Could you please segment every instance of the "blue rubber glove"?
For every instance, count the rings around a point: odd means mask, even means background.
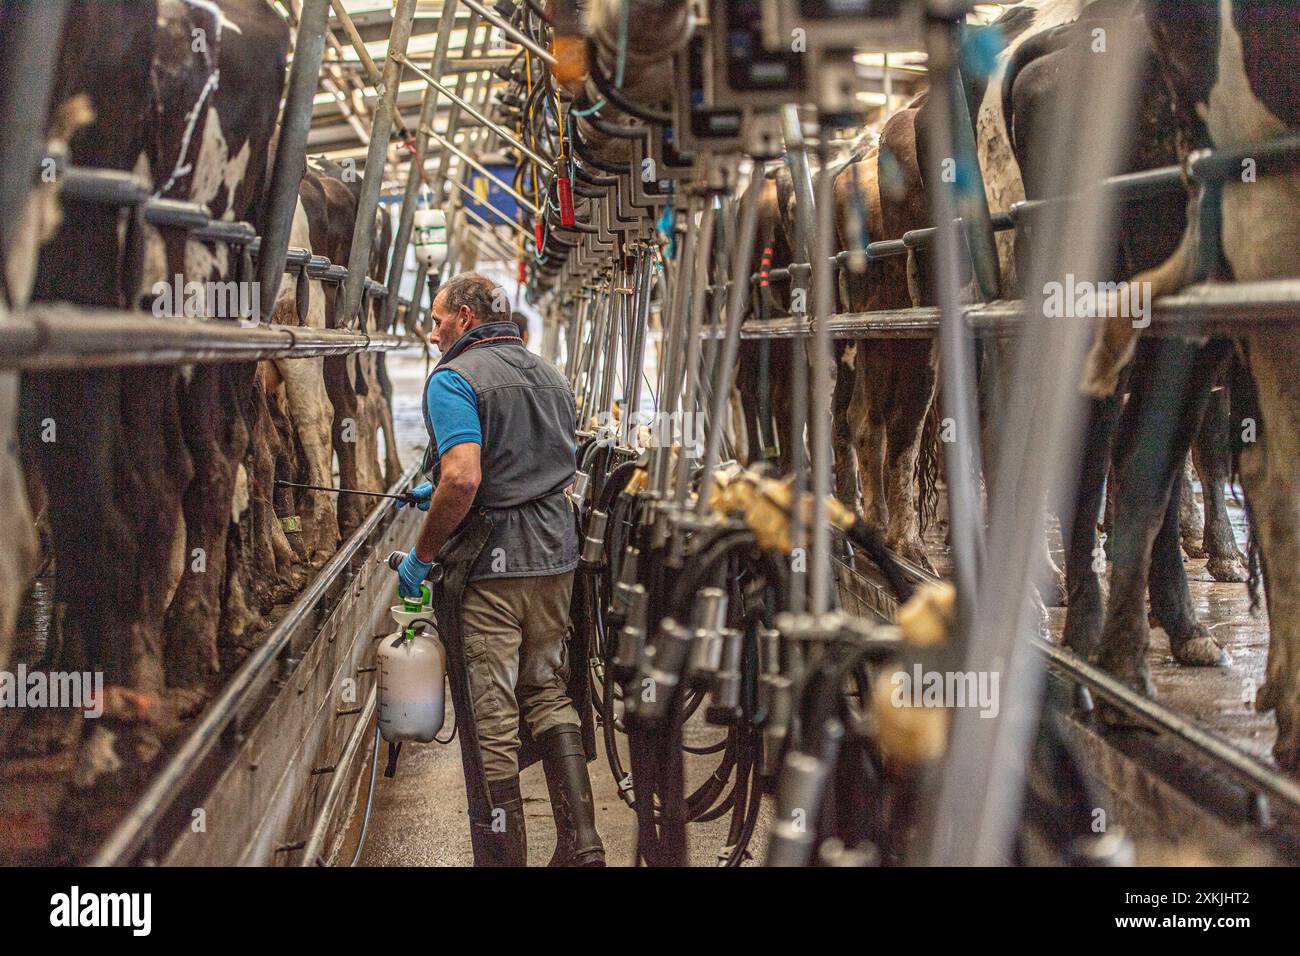
[[[426,481],[416,486],[410,490],[409,494],[419,500],[415,503],[419,510],[427,512],[429,509],[431,501],[432,487],[431,483]],[[404,501],[399,501],[396,506],[398,511],[408,503]]]
[[[417,598],[421,596],[421,588],[434,563],[419,559],[413,546],[398,568],[397,572],[399,579],[398,591],[403,598]]]

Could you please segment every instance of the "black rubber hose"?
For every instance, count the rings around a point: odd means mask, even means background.
[[[711,542],[685,562],[674,587],[670,607],[684,608],[689,606],[691,596],[703,582],[711,581],[718,565],[729,557],[732,552],[743,547],[751,548],[757,543],[753,533],[746,529],[725,529]]]
[[[599,64],[597,46],[590,36],[587,40],[587,49],[589,72],[598,89],[608,102],[621,111],[650,123],[662,126],[673,124],[673,117],[670,113],[651,107],[635,103],[628,99],[620,90],[616,89],[602,70]]]
[[[624,175],[630,171],[630,164],[626,163],[621,164],[605,160],[596,155],[591,151],[591,147],[579,136],[574,137],[571,142],[574,155],[584,163],[612,176]]]

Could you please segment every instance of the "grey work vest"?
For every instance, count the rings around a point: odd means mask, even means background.
[[[524,347],[513,322],[480,325],[463,335],[429,376],[452,370],[463,376],[475,393],[482,435],[481,480],[473,506],[486,510],[495,523],[492,535],[469,579],[534,576],[563,573],[577,567],[578,543],[571,506],[563,490],[573,481],[576,465],[576,410],[573,394],[566,380],[554,367]],[[423,401],[424,421],[430,435],[433,460],[437,461],[437,442],[428,406],[427,381]]]

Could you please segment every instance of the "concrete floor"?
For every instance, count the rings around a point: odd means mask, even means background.
[[[380,771],[376,781],[372,815],[360,866],[468,866],[472,865],[459,741],[448,744],[405,744],[394,779],[383,778],[384,750],[380,754]],[[621,800],[600,740],[598,759],[589,765],[598,828],[605,846],[608,866],[632,866],[634,861],[636,828],[634,812]],[[539,763],[522,772],[521,781],[529,846],[529,866],[545,866],[555,847],[555,832],[542,767]],[[725,845],[730,815],[715,821],[690,825],[687,830],[690,866],[717,866],[717,852]],[[687,791],[700,785],[717,765],[719,756],[687,757]],[[770,819],[770,803],[765,799],[749,852],[761,863]],[[351,831],[344,843],[343,862],[351,859],[369,781],[366,767]],[[719,740],[726,732],[694,720],[687,727],[687,741],[698,744]],[[449,711],[443,736],[454,718]],[[619,747],[626,766],[626,746]]]

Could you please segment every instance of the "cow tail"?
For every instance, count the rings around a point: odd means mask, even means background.
[[[941,473],[941,457],[940,436],[942,425],[937,401],[932,401],[923,423],[920,445],[916,461],[914,477],[918,491],[918,511],[921,535],[937,520],[939,495],[938,486]]]

